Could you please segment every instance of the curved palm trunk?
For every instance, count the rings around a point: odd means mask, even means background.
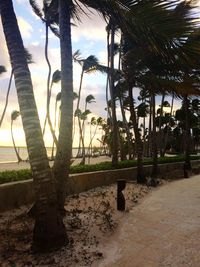
[[[130,131],[128,125],[128,124],[125,113],[123,106],[122,100],[120,96],[119,100],[120,102],[120,107],[122,116],[123,122],[125,129],[127,138],[128,146],[128,150],[129,160],[133,159],[132,158],[132,149],[131,138]]]
[[[13,76],[13,71],[12,69],[9,81],[9,83],[6,96],[6,101],[2,114],[0,121],[0,127],[1,127],[5,114],[7,108],[9,95],[11,87]]]
[[[45,119],[43,131],[43,136],[44,136],[46,124],[48,120],[49,127],[55,144],[58,145],[58,141],[56,136],[55,133],[51,120],[50,115],[50,107],[51,93],[53,84],[52,82],[50,86],[51,70],[51,65],[48,56],[48,30],[49,26],[47,22],[46,23],[46,34],[45,51],[45,58],[48,66],[49,72],[48,70],[47,83],[47,113]]]
[[[19,30],[16,18],[11,0],[2,0],[0,3],[1,16],[4,32],[9,53],[14,74],[15,82],[23,126],[25,133],[26,140],[29,158],[32,171],[36,197],[36,213],[34,230],[33,235],[33,249],[42,251],[50,248],[62,246],[66,241],[66,233],[62,218],[57,209],[57,205],[56,194],[53,179],[48,161],[40,124],[36,105],[34,97],[32,83],[27,61],[25,56],[23,42]]]
[[[109,44],[110,36],[110,32],[108,29],[107,34],[107,64],[108,70],[107,74],[106,89],[106,96],[107,112],[107,118],[109,117],[111,120],[111,114],[109,106],[109,99],[108,95],[109,91],[109,84],[110,68],[110,49]]]
[[[112,164],[113,166],[117,166],[118,162],[118,143],[119,145],[118,138],[118,129],[116,111],[116,106],[114,92],[114,40],[115,32],[114,25],[112,25],[111,30],[111,41],[110,48],[110,75],[109,79],[110,83],[110,89],[111,103],[112,119],[112,123],[113,141],[112,139],[113,147]]]
[[[60,36],[61,58],[61,107],[60,128],[58,140],[58,145],[53,169],[57,184],[57,196],[59,208],[61,212],[64,211],[64,206],[66,194],[66,184],[69,174],[71,157],[72,153],[72,140],[73,100],[73,89],[72,56],[71,35],[70,12],[70,6],[68,2],[64,0],[59,0],[59,14]]]
[[[84,165],[85,165],[86,158],[85,149],[85,121],[84,118],[81,126],[82,141],[82,157],[81,164]],[[85,104],[85,112],[87,108],[87,101]]]
[[[81,121],[79,117],[77,117],[78,121],[79,133],[79,145],[77,155],[78,157],[81,153],[81,145],[83,137],[82,136]],[[82,87],[84,72],[83,67],[82,70],[80,80],[79,89],[78,96],[77,107],[76,109],[78,110],[80,106],[81,91]]]
[[[146,180],[143,169],[143,146],[140,134],[138,127],[137,121],[136,114],[134,106],[133,94],[132,90],[132,86],[133,85],[129,84],[129,101],[131,117],[131,122],[132,120],[134,130],[136,147],[137,153],[137,183],[143,184],[146,183]]]
[[[22,161],[22,160],[17,150],[14,138],[13,131],[13,120],[11,120],[11,135],[14,149],[17,157],[18,163]]]
[[[48,120],[49,103],[50,91],[50,84],[51,70],[51,66],[48,56],[48,24],[46,21],[45,26],[45,57],[48,67],[47,84],[47,100],[46,113],[45,120],[43,128],[43,136],[44,136],[46,128],[46,124]]]
[[[91,153],[92,155],[92,143],[94,139],[94,138],[96,135],[97,130],[99,125],[97,124],[94,131],[93,135],[91,134],[92,135],[90,139],[90,142],[88,148],[88,152],[86,153]]]
[[[55,111],[54,112],[55,116],[54,121],[54,132],[56,132],[57,122],[57,105],[58,101],[56,99],[55,107]],[[55,146],[54,148],[55,143],[53,139],[52,148],[51,158],[53,161],[54,157],[54,150]]]

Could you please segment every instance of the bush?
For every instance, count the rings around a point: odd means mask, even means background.
[[[20,170],[17,170],[19,171],[13,170],[0,172],[0,184],[6,183],[8,182],[12,182],[24,180],[31,179],[32,177],[31,171],[28,169],[24,169]]]
[[[6,171],[0,172],[0,184],[6,183],[9,182],[20,181],[25,180],[33,178],[32,177],[31,171],[28,169],[25,169],[16,171],[14,170],[10,171]],[[80,173],[91,172],[109,170],[116,169],[112,166],[111,162],[104,162],[100,163],[91,165],[81,165],[71,166],[70,171],[71,174]],[[158,158],[158,164],[172,163],[185,161],[184,160],[184,155],[178,155],[178,156]],[[121,169],[125,168],[136,167],[137,165],[137,161],[135,160],[126,160],[118,163],[117,169]],[[144,165],[149,165],[153,163],[153,162],[152,158],[146,158],[142,161]],[[195,155],[196,156],[191,156],[191,160],[200,160],[200,157]]]

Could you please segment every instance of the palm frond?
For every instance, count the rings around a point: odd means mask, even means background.
[[[29,0],[29,2],[35,14],[44,22],[44,16],[42,11],[39,6],[35,0]]]
[[[6,73],[6,68],[2,65],[0,65],[0,74],[4,73],[5,71]]]

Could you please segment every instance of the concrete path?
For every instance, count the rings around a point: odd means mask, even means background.
[[[105,267],[193,267],[200,267],[200,175],[191,178],[177,181],[168,184],[155,190],[143,200],[143,202],[133,209],[128,215],[110,242],[105,244],[103,248],[105,259],[94,266]]]

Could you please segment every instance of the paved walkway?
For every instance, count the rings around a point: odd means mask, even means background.
[[[104,267],[193,267],[200,267],[200,175],[191,178],[173,182],[157,189],[144,199],[144,201],[130,212],[122,224],[121,227],[112,239],[110,243],[106,243],[103,249],[105,258],[104,260],[95,266]]]

